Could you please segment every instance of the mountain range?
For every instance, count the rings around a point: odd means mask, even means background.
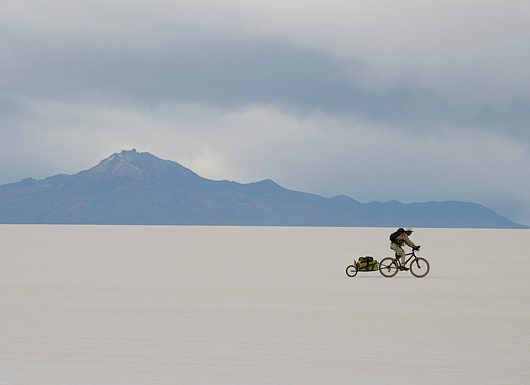
[[[0,186],[0,223],[39,224],[128,224],[167,225],[329,226],[376,227],[437,227],[460,228],[529,228],[513,222],[485,207],[474,203],[452,201],[403,204],[397,201],[362,203],[343,195],[331,198],[285,189],[271,180],[245,184],[225,180],[217,181],[206,179],[177,163],[169,160],[163,160],[146,152],[140,153],[134,149],[114,154],[93,167],[73,175],[62,174],[39,180],[28,178],[19,182]]]

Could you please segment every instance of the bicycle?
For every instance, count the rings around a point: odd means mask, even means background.
[[[424,258],[418,257],[415,252],[420,250],[414,250],[410,253],[405,254],[406,258],[408,255],[409,257],[405,262],[405,266],[411,261],[409,269],[413,276],[419,278],[425,277],[430,271],[430,266],[428,261]],[[390,257],[385,258],[379,262],[379,270],[381,274],[385,277],[392,277],[396,275],[399,270],[403,270],[400,265],[399,259],[397,253],[394,258]]]

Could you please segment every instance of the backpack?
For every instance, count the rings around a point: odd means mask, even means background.
[[[405,232],[404,228],[399,228],[399,229],[390,235],[390,241],[394,243],[397,243],[397,237],[404,233]]]

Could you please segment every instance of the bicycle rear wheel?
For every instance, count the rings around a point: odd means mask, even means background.
[[[385,277],[392,277],[396,275],[398,271],[398,265],[394,259],[395,258],[387,257],[380,261],[379,266],[379,270],[381,274]]]
[[[346,274],[350,277],[355,277],[358,271],[356,266],[354,265],[349,265],[346,269]]]
[[[426,259],[422,258],[417,258],[411,262],[410,269],[411,273],[416,277],[420,278],[424,277],[428,274],[430,270],[430,266],[428,261]]]

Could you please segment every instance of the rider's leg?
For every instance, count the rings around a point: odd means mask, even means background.
[[[403,267],[406,260],[405,256],[405,252],[399,245],[392,242],[391,241],[390,247],[396,254],[399,258],[399,262]]]

